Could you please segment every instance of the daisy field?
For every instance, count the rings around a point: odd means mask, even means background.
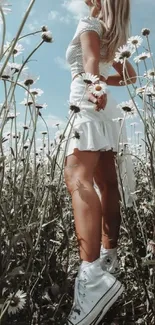
[[[65,51],[74,32],[79,18],[86,16],[88,12],[83,0],[61,0],[57,1],[25,0],[0,0],[0,224],[0,244],[1,248],[0,269],[0,325],[63,325],[72,305],[74,290],[74,281],[79,265],[78,249],[74,229],[73,213],[71,205],[71,198],[64,183],[63,173],[64,167],[64,153],[68,139],[72,137],[79,139],[84,135],[75,128],[68,132],[70,122],[80,111],[80,103],[68,103],[71,78],[69,68],[65,59]],[[128,139],[127,143],[121,142],[121,130],[118,142],[118,162],[130,155],[133,162],[136,181],[136,191],[130,193],[135,201],[133,207],[128,208],[122,199],[121,203],[122,223],[118,252],[121,272],[121,280],[125,286],[125,293],[105,317],[100,325],[130,325],[137,324],[148,325],[155,324],[155,128],[155,44],[154,40],[155,30],[154,20],[155,4],[153,0],[132,0],[131,25],[131,35],[126,44],[115,53],[115,60],[122,63],[124,74],[123,84],[119,87],[111,87],[110,91],[117,101],[117,105],[123,112],[123,116],[114,120],[121,126],[125,123],[127,127]],[[98,84],[92,85],[95,77],[87,74],[83,77],[87,88],[96,96],[108,91],[107,87]],[[125,68],[127,58],[132,63],[137,73],[137,82],[129,86]]]

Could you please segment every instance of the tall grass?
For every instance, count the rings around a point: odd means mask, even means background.
[[[34,77],[24,69],[29,60],[37,50],[47,42],[52,42],[52,36],[45,26],[32,34],[41,33],[40,42],[20,65],[16,65],[16,56],[19,50],[18,46],[21,39],[27,37],[21,33],[36,0],[31,0],[17,33],[6,50],[6,25],[4,11],[5,7],[0,4],[3,30],[1,42],[0,61],[0,83],[3,88],[2,103],[0,107],[0,243],[1,250],[0,257],[0,303],[1,309],[0,324],[23,324],[27,325],[48,324],[63,324],[72,303],[74,279],[78,266],[78,250],[76,244],[71,199],[66,189],[63,178],[63,173],[66,145],[69,138],[81,136],[71,127],[78,110],[76,106],[71,105],[71,114],[64,130],[58,130],[56,137],[51,144],[47,122],[43,116],[43,106],[38,101],[39,90],[34,90]],[[121,201],[122,215],[122,221],[119,254],[123,280],[126,286],[124,300],[119,302],[119,312],[114,310],[105,320],[105,324],[114,321],[123,324],[154,324],[155,296],[155,226],[155,176],[154,169],[155,117],[154,113],[155,105],[154,62],[149,41],[149,34],[143,31],[143,35],[146,39],[146,53],[150,53],[150,59],[146,58],[136,63],[138,76],[137,86],[126,86],[133,105],[136,109],[139,116],[136,120],[127,120],[131,125],[132,137],[118,152],[118,157],[126,157],[130,154],[134,164],[136,180],[136,193],[132,193],[134,200],[134,207],[127,208],[125,202]],[[18,113],[17,96],[18,88],[23,89],[23,95],[26,90],[26,97],[24,101],[25,111],[22,132],[18,128],[17,117]],[[37,136],[38,122],[41,118],[46,128],[42,133],[42,146],[39,150],[37,144]],[[141,127],[138,131],[136,122],[141,119]],[[151,60],[149,65],[151,70],[148,69],[147,60]],[[137,56],[140,50],[136,46]],[[138,66],[144,63],[144,69]],[[124,74],[125,72],[125,57],[124,59]]]

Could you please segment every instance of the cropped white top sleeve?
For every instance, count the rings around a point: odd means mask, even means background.
[[[79,23],[76,30],[75,34],[67,49],[66,54],[66,58],[69,65],[70,65],[72,78],[79,73],[84,72],[83,64],[82,51],[81,45],[80,36],[83,32],[90,31],[94,31],[98,34],[101,41],[100,52],[100,53],[102,57],[105,51],[105,47],[103,44],[102,40],[103,32],[103,28],[101,22],[96,18],[92,17],[88,17],[86,18],[82,18]],[[106,78],[108,77],[109,69],[111,65],[111,63],[104,63],[102,59],[99,64],[100,75],[102,75]]]

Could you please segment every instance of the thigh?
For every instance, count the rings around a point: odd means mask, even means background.
[[[100,157],[97,164],[95,168],[94,177],[95,182],[100,190],[102,190],[103,189],[105,184],[117,185],[117,176],[115,163],[115,159],[116,153],[110,150],[111,151],[101,151]]]
[[[66,157],[65,162],[64,174],[66,182],[68,182],[74,178],[79,177],[84,178],[92,182],[93,184],[93,180],[94,172],[95,168],[98,163],[100,156],[100,151],[81,151],[77,149],[75,149],[73,154],[70,155]]]

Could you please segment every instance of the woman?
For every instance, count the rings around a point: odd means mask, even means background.
[[[115,165],[115,159],[120,128],[115,119],[122,117],[122,113],[116,108],[116,104],[107,90],[107,85],[119,86],[123,78],[122,65],[114,61],[115,53],[118,48],[126,43],[128,36],[130,13],[130,0],[84,0],[90,8],[90,16],[80,20],[75,34],[67,50],[67,60],[71,67],[72,78],[70,98],[71,108],[76,110],[71,124],[81,137],[70,137],[67,144],[64,176],[67,187],[72,197],[72,203],[74,214],[76,232],[79,245],[81,263],[75,283],[75,290],[73,307],[68,318],[67,324],[81,325],[98,324],[108,310],[123,292],[123,286],[115,277],[119,270],[117,259],[117,246],[120,224],[120,196]],[[128,83],[136,82],[136,73],[128,61],[125,67],[129,78]],[[107,77],[111,66],[117,71],[116,75]],[[94,181],[98,187],[100,194],[100,200],[94,188]],[[126,142],[126,133],[124,127],[121,135]],[[99,84],[95,94],[96,81]],[[90,87],[88,78],[93,81]],[[101,238],[102,231],[102,247],[100,247]]]

